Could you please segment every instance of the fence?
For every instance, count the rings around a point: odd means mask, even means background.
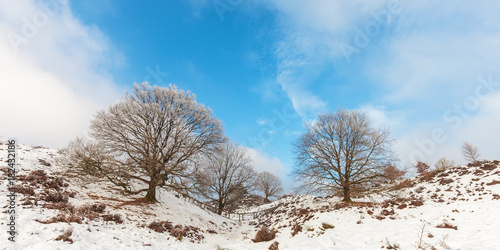
[[[242,221],[252,219],[256,219],[261,216],[265,215],[272,212],[282,205],[281,204],[276,206],[266,209],[250,212],[222,212],[222,216],[229,219],[234,219],[238,218],[238,221]],[[206,211],[217,213],[217,208],[200,201],[186,194],[178,192],[177,190],[166,188],[168,187],[162,187],[167,191],[174,194],[176,198],[182,199],[195,205],[201,208]]]

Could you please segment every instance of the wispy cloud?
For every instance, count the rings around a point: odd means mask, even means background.
[[[329,108],[329,104],[339,105],[325,98],[324,89],[314,84],[330,65],[340,65],[352,75],[335,75],[340,78],[356,76],[356,78],[344,79],[346,83],[362,80],[367,82],[359,86],[366,86],[381,94],[374,96],[356,96],[353,91],[351,98],[379,124],[386,125],[394,129],[399,137],[398,148],[401,158],[408,159],[412,152],[419,149],[418,143],[432,137],[432,131],[440,127],[449,138],[445,142],[436,144],[432,154],[426,154],[424,160],[431,162],[442,156],[460,157],[459,148],[463,140],[476,141],[480,148],[495,148],[497,143],[489,124],[498,124],[499,109],[494,109],[495,102],[490,99],[499,92],[499,88],[492,90],[490,97],[482,99],[475,110],[464,119],[457,129],[443,118],[449,109],[458,109],[477,88],[478,77],[492,74],[495,81],[500,81],[500,51],[497,46],[500,42],[500,3],[485,0],[472,2],[378,0],[374,1],[298,1],[272,0],[261,3],[278,12],[277,25],[282,40],[277,44],[276,57],[278,66],[277,81],[292,103],[297,113],[306,118]],[[346,60],[341,44],[350,44],[356,47],[355,60]],[[364,39],[370,40],[361,46],[356,46],[356,39]],[[488,153],[489,157],[500,157],[497,153]],[[370,28],[378,31],[369,36]],[[359,89],[360,94],[365,90]]]

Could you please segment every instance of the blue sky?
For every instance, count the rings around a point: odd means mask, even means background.
[[[199,0],[146,2],[109,0],[82,1],[43,0],[0,1],[0,66],[2,81],[0,135],[3,139],[16,136],[22,143],[62,147],[75,136],[85,134],[93,114],[114,102],[136,82],[147,80],[156,85],[167,86],[172,83],[197,95],[198,101],[210,107],[224,123],[227,136],[248,148],[258,170],[270,170],[285,179],[288,190],[293,184],[286,175],[294,166],[291,144],[301,132],[303,122],[312,122],[318,113],[333,111],[338,107],[361,110],[369,114],[375,125],[390,128],[397,141],[394,149],[401,159],[401,167],[409,167],[415,159],[432,163],[443,156],[461,163],[460,146],[466,140],[478,146],[484,158],[500,159],[496,145],[499,140],[500,108],[500,3],[493,1],[421,1],[395,0],[353,1],[323,0],[310,1],[288,0]]]

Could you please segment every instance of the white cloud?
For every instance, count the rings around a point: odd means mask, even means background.
[[[500,158],[499,152],[494,150],[498,140],[495,127],[499,124],[500,110],[492,97],[498,95],[500,88],[492,91],[490,96],[481,101],[481,105],[465,119],[459,128],[455,128],[442,117],[464,102],[478,88],[477,77],[493,74],[495,81],[500,82],[500,51],[498,47],[500,40],[500,3],[491,1],[460,2],[434,1],[400,1],[396,0],[364,1],[330,1],[270,0],[262,3],[278,12],[278,28],[284,36],[277,45],[276,54],[278,61],[277,81],[292,102],[296,111],[304,118],[316,112],[321,112],[327,104],[315,90],[313,84],[323,72],[326,65],[344,64],[363,79],[380,94],[370,100],[352,97],[366,104],[360,108],[369,114],[375,125],[387,125],[399,139],[395,147],[403,160],[407,160],[413,151],[422,149],[416,144],[424,145],[437,127],[449,137],[441,143],[436,143],[431,155],[425,154],[425,161],[432,163],[443,156],[461,162],[460,147],[463,141],[470,141],[482,149],[485,158]],[[379,33],[371,38],[375,46],[357,47],[361,52],[355,53],[356,65],[348,62],[340,48],[344,42],[354,46],[357,33],[367,27],[381,13],[390,9],[393,3],[400,4],[401,8],[388,18]]]
[[[256,121],[257,124],[261,126],[267,125],[269,122],[269,120],[264,118],[258,118]]]
[[[8,1],[0,1],[0,33],[5,35],[0,38],[0,67],[2,71],[0,83],[2,88],[0,95],[0,131],[2,138],[17,137],[21,143],[42,145],[53,147],[62,147],[72,138],[85,132],[88,127],[88,123],[97,109],[104,108],[119,96],[119,92],[107,70],[123,63],[123,57],[114,50],[108,39],[95,26],[86,26],[73,16],[67,1],[43,1],[22,0],[14,2]],[[11,39],[15,39],[21,43],[13,43]]]
[[[375,127],[382,127],[394,129],[400,129],[401,124],[404,122],[404,118],[401,112],[392,111],[387,111],[387,108],[383,106],[374,106],[370,104],[367,104],[360,107],[358,110],[368,115],[372,122]]]
[[[247,147],[247,154],[252,160],[252,164],[257,172],[267,171],[272,173],[278,176],[286,176],[287,170],[284,165],[279,158],[270,156],[263,152],[256,149]]]
[[[279,12],[278,27],[283,36],[276,46],[275,54],[278,60],[277,82],[282,90],[291,101],[296,112],[305,120],[315,117],[317,113],[325,111],[328,103],[320,98],[313,90],[313,84],[318,76],[322,72],[324,65],[345,60],[341,45],[348,41],[352,33],[366,20],[375,19],[373,15],[384,10],[391,1],[381,0],[368,2],[359,0],[351,1],[332,1],[328,0],[310,1],[304,1],[294,0],[290,1],[278,0],[260,1],[266,6]]]
[[[246,147],[247,151],[247,155],[251,158],[254,169],[258,172],[267,171],[272,173],[280,178],[282,182],[284,188],[287,192],[293,189],[294,182],[288,177],[289,171],[278,157],[268,155],[268,154],[260,150],[253,148]]]

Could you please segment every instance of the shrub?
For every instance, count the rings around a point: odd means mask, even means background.
[[[332,225],[327,223],[322,223],[322,230],[331,229],[333,229],[335,226]]]
[[[106,207],[106,205],[104,204],[93,204],[91,205],[86,205],[79,208],[78,207],[78,212],[82,214],[99,213],[103,213]]]
[[[256,243],[259,242],[269,241],[274,239],[276,235],[276,231],[272,230],[270,230],[265,226],[263,226],[257,233],[255,237],[252,241]]]
[[[34,189],[32,187],[28,186],[18,185],[14,185],[16,186],[10,187],[8,189],[9,191],[18,193],[28,195],[34,195],[35,193]]]
[[[42,207],[50,209],[56,209],[62,211],[60,212],[73,213],[75,212],[75,207],[72,205],[66,202],[59,202],[55,203],[52,203],[44,204]]]
[[[481,167],[481,169],[485,170],[490,170],[488,171],[494,170],[497,166],[491,164],[487,164]]]
[[[176,238],[181,241],[182,239],[186,234],[187,233],[185,229],[184,229],[178,225],[177,224],[176,228],[175,228],[170,231],[170,235]],[[177,227],[178,226],[180,227]]]
[[[43,221],[39,220],[34,220],[36,221],[43,224],[48,224],[61,222],[65,222],[69,224],[69,223],[74,222],[81,224],[82,222],[82,218],[74,214],[68,215],[63,214],[59,214],[56,216],[51,218],[51,219]]]
[[[68,193],[62,192],[49,192],[45,197],[44,201],[56,203],[59,202],[63,202],[67,203],[69,198],[69,197]]]
[[[161,221],[157,222],[155,221],[149,224],[148,227],[149,228],[156,232],[161,233],[172,230],[173,227],[171,222],[167,221]]]
[[[407,204],[402,204],[397,207],[399,209],[403,209],[407,207]]]
[[[449,184],[453,182],[453,179],[449,178],[442,178],[439,180],[439,184],[442,185],[444,185]]]
[[[122,224],[123,222],[123,220],[120,214],[106,214],[101,216],[104,219],[102,220],[109,222],[107,221],[112,221],[118,224]]]
[[[39,184],[44,183],[46,182],[48,177],[44,170],[34,170],[36,171],[31,171],[25,179],[27,181],[33,184]]]
[[[51,164],[43,159],[38,159],[38,160],[41,165],[50,167],[51,165]]]
[[[59,241],[70,242],[71,245],[73,242],[73,240],[69,237],[71,237],[73,232],[72,228],[70,228],[68,229],[64,231],[63,230],[63,234],[59,235],[55,240]]]
[[[447,228],[451,229],[458,230],[458,227],[451,224],[446,220],[444,220],[443,223],[440,224],[435,227],[440,228]]]
[[[47,182],[42,183],[44,186],[50,189],[60,190],[60,187],[64,187],[64,179],[59,177],[56,177],[51,180]]]
[[[412,205],[416,207],[421,206],[425,203],[421,200],[412,200],[410,203],[410,205]]]
[[[424,163],[419,161],[415,167],[417,169],[417,173],[421,175],[422,175],[426,173],[427,173],[430,167],[428,164]]]
[[[292,226],[292,234],[291,232],[292,237],[299,233],[300,232],[302,232],[302,226],[300,224],[296,224]]]
[[[395,243],[393,243],[391,244],[386,237],[386,248],[389,249],[400,249],[400,248],[399,244]]]
[[[388,165],[384,167],[383,172],[384,177],[388,179],[390,181],[394,181],[399,180],[407,173],[404,171],[399,169],[392,165]]]
[[[269,250],[279,250],[278,245],[280,244],[276,241],[274,242],[270,245]]]

